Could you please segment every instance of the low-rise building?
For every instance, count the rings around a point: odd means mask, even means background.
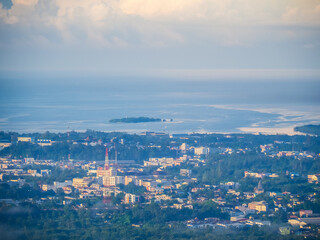
[[[52,141],[48,139],[37,139],[36,143],[41,146],[51,146],[52,145]]]
[[[18,142],[34,142],[34,138],[32,137],[18,137]]]
[[[199,148],[194,148],[194,154],[197,155],[208,155],[210,151],[210,148],[206,147],[197,147]]]
[[[67,186],[71,186],[73,185],[73,181],[69,180],[67,180],[63,182],[54,182],[54,190],[56,190],[60,188],[63,188]],[[75,184],[79,183],[78,182],[77,178],[75,181]]]
[[[307,225],[312,224],[316,225],[320,225],[320,217],[313,217],[311,218],[304,218],[290,219],[288,220],[289,224],[291,224],[293,226],[302,228]]]
[[[127,194],[129,193],[125,194],[124,203],[127,204],[133,204],[137,202],[139,202],[139,196],[138,196],[134,194]]]
[[[74,178],[72,184],[73,187],[75,188],[79,188],[88,187],[89,183],[90,185],[91,179],[92,178],[85,177],[83,178]]]
[[[258,211],[259,212],[266,212],[268,208],[268,206],[266,202],[265,201],[262,201],[258,202],[252,202],[248,204],[248,208],[254,210]]]
[[[308,182],[310,183],[314,183],[318,184],[320,179],[320,174],[315,174],[311,175],[308,175]]]
[[[190,177],[190,176],[192,172],[192,170],[186,169],[180,169],[180,174],[181,176],[185,176]]]
[[[301,209],[299,212],[300,217],[307,217],[313,214],[313,211],[311,210],[305,210]]]

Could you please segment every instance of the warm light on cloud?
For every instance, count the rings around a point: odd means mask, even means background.
[[[209,29],[221,26],[248,26],[248,27],[269,25],[273,26],[290,25],[320,26],[320,5],[319,1],[285,0],[280,2],[273,0],[266,1],[266,0],[257,1],[253,0],[227,0],[223,1],[219,0],[165,0],[161,1],[155,0],[122,0],[118,1],[114,0],[94,0],[90,1],[82,0],[53,0],[44,4],[44,1],[32,0],[13,0],[13,6],[9,10],[1,8],[0,12],[0,16],[6,24],[19,24],[24,25],[30,23],[39,25],[38,28],[45,28],[50,25],[56,27],[60,32],[64,39],[72,39],[74,29],[80,29],[85,35],[90,36],[94,30],[100,37],[95,38],[106,37],[114,32],[133,31],[141,35],[141,21],[143,21],[143,30],[154,28],[158,36],[163,34],[164,40],[168,37],[169,42],[176,39],[179,44],[184,38],[179,25],[184,24],[183,28],[194,29],[196,32],[199,27]],[[239,44],[239,39],[224,39],[223,44],[229,45]],[[142,37],[148,36],[148,33],[142,33]],[[121,36],[110,36],[121,39]],[[101,30],[104,34],[100,34]]]
[[[120,18],[129,15],[135,15],[143,18],[176,21],[215,21],[222,24],[259,24],[263,23],[270,24],[292,23],[319,24],[320,3],[316,0],[304,1],[306,0],[285,0],[280,2],[273,0],[268,1],[264,0],[259,1],[249,0],[227,0],[223,1],[217,0],[165,0],[161,1],[155,0],[122,0],[118,1],[112,0],[105,1],[101,0],[83,1],[85,0],[52,0],[50,4],[54,5],[57,9],[54,14],[50,8],[41,7],[34,9],[35,5],[43,5],[42,1],[34,0],[13,0],[13,7],[8,11],[7,18],[11,15],[29,15],[24,17],[34,18],[26,8],[24,11],[19,10],[19,5],[28,6],[34,10],[33,14],[45,16],[49,14],[57,18],[64,17],[71,21],[77,18],[84,18],[88,21],[102,21],[116,16]],[[0,11],[7,11],[4,8]],[[208,22],[203,22],[203,24],[208,24]]]
[[[69,0],[12,0],[13,5],[8,9],[0,6],[0,28],[9,29],[7,35],[3,35],[0,39],[0,45],[4,48],[13,47],[13,42],[19,46],[26,49],[32,45],[36,48],[40,45],[61,48],[77,47],[81,50],[100,49],[137,48],[141,49],[156,48],[186,48],[179,53],[191,51],[196,46],[200,48],[235,48],[260,46],[262,52],[265,45],[277,45],[277,52],[284,45],[293,44],[298,49],[311,49],[304,46],[312,46],[312,49],[318,49],[320,45],[319,39],[320,17],[320,4],[319,0],[201,0]],[[214,50],[211,60],[217,62],[225,55]],[[199,58],[207,59],[211,57],[199,55]],[[205,54],[209,54],[207,50],[203,50]],[[231,64],[233,62],[230,52]]]
[[[252,25],[269,24],[298,24],[296,23],[305,24],[320,25],[319,4],[318,0],[306,1],[301,0],[295,1],[288,0],[279,2],[274,0],[265,1],[267,0],[256,1],[240,0],[235,1],[231,0],[219,1],[221,0],[195,0],[175,1],[165,0],[161,1],[143,0],[122,0],[119,5],[122,11],[126,14],[139,16],[148,19],[156,19],[160,21],[164,21],[168,20],[173,21],[210,21],[202,23],[207,24],[213,23],[220,24],[233,24],[237,25],[246,24]]]
[[[34,6],[35,5],[38,3],[38,0],[12,0],[13,6],[18,5]]]
[[[148,18],[161,17],[168,17],[172,18],[174,16],[178,18],[182,17],[188,13],[191,9],[196,10],[196,9],[202,1],[192,0],[179,0],[173,1],[167,0],[159,1],[137,0],[121,0],[120,3],[120,7],[122,11],[126,14],[137,15]]]
[[[293,24],[301,25],[305,24],[312,25],[319,25],[320,23],[320,2],[318,1],[317,0],[317,4],[307,7],[303,4],[302,3],[300,7],[297,6],[287,7],[286,10],[282,16],[282,18],[283,22],[288,24],[295,25]]]

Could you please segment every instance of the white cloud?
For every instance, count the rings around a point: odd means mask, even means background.
[[[178,0],[172,1],[168,0],[158,1],[136,0],[122,0],[119,5],[121,10],[126,14],[133,15],[137,15],[146,18],[163,18],[165,17],[179,19],[183,19],[183,16],[187,16],[191,9],[196,9],[201,1],[193,0]]]
[[[63,39],[68,42],[76,41],[77,35],[81,32],[85,37],[103,45],[111,38],[124,42],[130,41],[130,37],[125,32],[134,32],[144,38],[142,42],[149,42],[152,35],[156,36],[155,42],[175,42],[179,44],[186,41],[183,35],[192,32],[198,33],[198,28],[204,27],[209,31],[213,28],[219,28],[211,37],[222,36],[227,36],[221,43],[234,45],[241,42],[236,35],[234,40],[225,34],[221,27],[259,27],[267,25],[275,26],[284,25],[320,26],[320,5],[318,0],[285,0],[281,1],[275,0],[198,0],[118,0],[54,0],[50,1],[50,7],[46,7],[49,3],[42,0],[13,0],[13,7],[8,10],[1,7],[0,16],[5,24],[29,25],[31,35],[35,25],[38,30],[49,26],[54,27],[60,32]]]
[[[14,6],[19,5],[31,6],[35,6],[38,2],[38,0],[12,0],[12,2]]]
[[[166,78],[172,78],[184,80],[205,79],[212,81],[213,80],[231,80],[262,81],[266,79],[278,81],[279,79],[291,81],[293,79],[297,80],[306,79],[316,79],[320,77],[320,70],[290,69],[192,69],[188,69],[171,69],[151,70],[147,72],[145,71],[142,72],[148,76],[160,76]]]
[[[292,25],[312,25],[310,26],[318,25],[319,27],[320,21],[320,2],[318,1],[303,1],[304,4],[300,4],[299,6],[288,6],[282,16],[282,19],[284,23]],[[315,2],[311,6],[310,2]]]
[[[154,0],[121,0],[119,6],[125,14],[136,15],[147,19],[151,19],[161,21],[181,21],[185,22],[192,21],[199,21],[205,23],[223,24],[225,25],[229,24],[238,25],[244,24],[249,25],[274,24],[288,24],[295,23],[313,25],[320,25],[319,4],[319,0],[285,0],[281,1],[273,0],[262,0],[258,1],[252,0],[200,0],[164,0],[160,1]]]
[[[18,41],[23,42],[27,39],[43,46],[52,44],[61,45],[77,45],[106,48],[117,47],[123,48],[133,46],[148,47],[185,46],[195,44],[201,45],[206,44],[226,47],[245,46],[251,45],[256,41],[262,41],[278,39],[284,41],[301,38],[301,32],[293,27],[315,26],[314,35],[318,33],[320,25],[320,5],[319,0],[225,0],[109,0],[13,0],[13,6],[9,9],[0,8],[0,25],[11,25],[12,38],[25,38]],[[319,45],[314,39],[304,41],[315,46]],[[279,26],[285,28],[280,31],[276,30]]]
[[[118,17],[124,17],[128,15],[133,15],[148,19],[163,21],[181,21],[185,22],[192,21],[215,21],[222,24],[253,24],[290,23],[319,24],[320,16],[320,4],[318,0],[284,0],[280,2],[276,0],[262,0],[258,1],[252,0],[175,0],[176,1],[168,0],[118,0],[93,0],[89,1],[81,0],[51,0],[57,6],[58,10],[55,17],[60,18],[62,17],[72,21],[80,17],[85,17],[87,21],[93,22],[97,22],[106,20],[115,13]],[[32,19],[35,15],[30,15],[30,9],[34,10],[34,12],[43,16],[52,14],[50,9],[35,9],[35,5],[39,5],[44,2],[40,0],[13,0],[13,5],[10,11],[8,9],[9,15],[19,15],[15,17],[24,16]],[[23,5],[25,7],[23,11],[20,10]]]

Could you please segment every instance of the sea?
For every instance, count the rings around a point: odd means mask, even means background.
[[[320,123],[320,79],[261,79],[257,80],[235,79],[181,79],[153,77],[90,77],[90,75],[74,77],[26,77],[22,75],[13,77],[1,76],[0,98],[0,131],[15,131],[20,133],[45,132],[87,131],[87,129],[110,132],[116,131],[132,133],[139,133],[147,131],[172,134],[177,133],[254,133],[277,134],[298,134],[293,130],[295,126]],[[110,119],[141,116],[155,118],[167,119],[172,121],[142,123],[109,123]]]

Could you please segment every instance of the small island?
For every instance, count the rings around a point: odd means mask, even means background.
[[[111,123],[136,123],[153,122],[160,122],[163,120],[158,118],[141,117],[125,117],[127,118],[116,119],[112,119],[108,121]]]

